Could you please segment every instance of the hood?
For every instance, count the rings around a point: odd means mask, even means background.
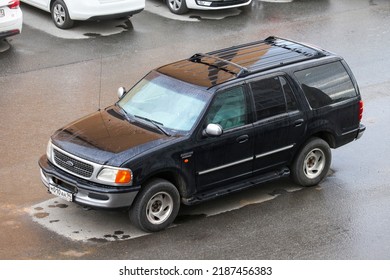
[[[116,166],[122,164],[117,162],[119,158],[129,159],[157,146],[176,138],[167,136],[158,131],[153,128],[138,122],[130,122],[123,116],[119,112],[117,106],[112,106],[99,111],[69,124],[56,132],[52,137],[53,144],[66,151],[79,157],[101,164],[108,164],[110,160],[116,162]]]

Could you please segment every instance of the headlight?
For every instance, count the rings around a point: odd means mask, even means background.
[[[52,149],[52,145],[51,138],[48,142],[46,150],[46,154],[47,158],[50,162],[51,159]]]
[[[132,172],[130,169],[126,169],[110,167],[104,167],[99,173],[97,177],[97,179],[104,182],[117,184],[130,185],[132,182]]]

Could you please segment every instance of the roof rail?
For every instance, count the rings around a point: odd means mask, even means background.
[[[309,57],[321,57],[326,55],[320,50],[319,50],[311,46],[297,42],[292,40],[274,36],[270,36],[263,40],[263,41],[275,46],[299,53]],[[300,47],[298,47],[292,48],[287,45],[286,42],[295,44]],[[303,52],[302,48],[306,48],[307,50]],[[308,50],[313,51],[311,54]],[[282,42],[277,42],[275,41],[279,40]]]
[[[219,57],[207,54],[202,53],[198,53],[191,56],[189,60],[195,62],[207,64],[222,70],[233,74],[237,77],[241,77],[251,72],[247,69],[247,68],[240,65],[231,61],[226,60]],[[219,66],[215,64],[210,64],[202,61],[202,58],[206,57],[205,58],[213,59],[217,62],[220,62],[226,64],[224,65],[229,65],[234,67],[238,69],[240,71],[236,72],[235,72],[226,68]]]

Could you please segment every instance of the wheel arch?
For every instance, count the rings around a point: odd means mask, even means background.
[[[151,181],[157,179],[163,179],[171,183],[178,189],[181,198],[182,197],[187,197],[188,192],[187,189],[187,184],[184,178],[184,176],[177,171],[169,170],[163,170],[153,174],[147,178],[145,179],[141,185],[141,189]]]
[[[322,139],[328,143],[328,144],[331,148],[335,148],[336,146],[336,142],[334,134],[328,131],[322,131],[315,133],[311,135],[311,136],[307,138],[305,142],[306,142],[311,138],[318,138]]]
[[[334,134],[329,131],[319,131],[312,134],[311,134],[302,141],[297,147],[291,160],[289,164],[290,167],[292,163],[293,163],[298,156],[300,152],[311,139],[315,138],[319,138],[323,140],[328,144],[330,148],[335,148],[336,146],[336,142]]]

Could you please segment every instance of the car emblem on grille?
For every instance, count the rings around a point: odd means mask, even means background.
[[[65,162],[68,166],[73,167],[74,165],[75,164],[71,161],[69,160]]]

